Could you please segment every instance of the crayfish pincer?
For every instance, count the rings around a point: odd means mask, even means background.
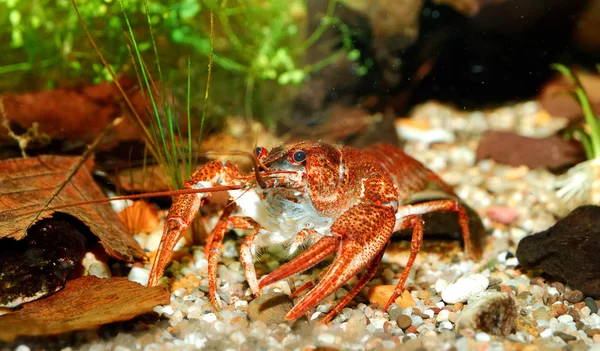
[[[217,266],[225,233],[234,228],[248,229],[251,233],[241,242],[240,257],[248,283],[256,297],[263,287],[312,267],[334,252],[337,256],[316,284],[287,314],[286,319],[296,319],[334,292],[365,267],[365,271],[353,288],[321,322],[329,321],[356,295],[375,274],[393,233],[408,228],[413,228],[410,256],[400,280],[385,307],[386,310],[400,294],[423,240],[424,222],[421,215],[439,211],[453,211],[458,213],[458,219],[467,252],[471,251],[467,212],[458,200],[438,200],[410,205],[401,205],[412,196],[433,184],[452,196],[456,196],[452,188],[441,180],[436,174],[398,148],[390,145],[378,145],[361,150],[351,147],[306,141],[277,147],[269,151],[258,146],[255,151],[255,169],[253,174],[245,174],[235,165],[227,162],[213,161],[198,169],[185,184],[185,188],[200,188],[220,186],[236,186],[236,190],[228,190],[234,205],[226,207],[216,226],[208,236],[204,253],[208,260],[208,277],[211,301],[218,307],[220,302],[217,292]],[[149,286],[157,285],[176,243],[195,217],[207,193],[177,195],[169,212],[160,245],[150,275]],[[258,281],[254,266],[254,259],[258,244],[269,245],[269,238],[277,238],[277,244],[286,243],[291,254],[300,247],[310,246],[293,259]],[[232,216],[237,207],[244,216]]]

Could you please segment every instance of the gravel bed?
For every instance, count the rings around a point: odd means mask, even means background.
[[[406,286],[411,294],[385,313],[369,299],[373,287],[396,284],[405,262],[388,253],[376,276],[329,326],[316,324],[354,284],[355,278],[311,312],[310,316],[295,322],[269,326],[261,321],[250,322],[247,316],[252,300],[237,253],[239,239],[228,238],[218,272],[223,308],[217,312],[208,300],[207,263],[202,254],[203,247],[193,247],[188,255],[171,265],[168,273],[177,278],[172,284],[171,304],[155,308],[161,319],[136,331],[123,332],[113,337],[98,337],[78,347],[84,350],[206,350],[312,350],[317,349],[370,350],[423,350],[477,349],[482,350],[509,349],[524,350],[572,348],[600,350],[600,319],[596,302],[562,284],[527,274],[519,268],[515,254],[517,242],[525,236],[546,229],[554,223],[557,215],[565,212],[550,186],[555,176],[544,170],[530,170],[526,167],[508,167],[486,160],[475,162],[475,151],[480,134],[491,128],[516,131],[527,136],[547,136],[561,126],[562,121],[547,118],[535,103],[530,102],[485,113],[456,111],[435,103],[424,104],[413,112],[412,119],[429,121],[431,130],[451,131],[454,141],[450,144],[424,142],[414,135],[405,147],[406,151],[440,174],[472,208],[477,209],[490,236],[483,258],[476,262],[465,259],[460,251],[445,255],[423,253],[419,257]],[[473,311],[493,308],[487,302],[514,305],[515,314],[499,315],[500,323],[515,325],[506,337],[472,328]],[[318,268],[266,288],[262,293],[275,292],[287,294],[320,273]],[[275,251],[261,255],[257,270],[264,272],[277,268],[281,254]],[[148,249],[154,249],[161,234],[159,230],[149,236],[137,235],[138,241]],[[129,279],[145,283],[151,266],[133,268]],[[509,224],[500,223],[498,215],[512,218]],[[24,345],[17,350],[28,351]]]

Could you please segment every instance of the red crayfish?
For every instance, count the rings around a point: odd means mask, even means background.
[[[414,194],[433,184],[449,194],[456,196],[452,188],[441,180],[436,174],[398,148],[390,145],[378,145],[361,150],[351,147],[306,141],[277,147],[269,151],[258,146],[255,151],[255,174],[245,175],[235,164],[213,160],[197,170],[185,184],[189,190],[222,186],[236,186],[241,189],[229,191],[232,200],[246,215],[232,216],[235,206],[226,207],[216,226],[208,236],[204,253],[208,260],[209,295],[213,304],[219,306],[220,302],[217,292],[217,267],[224,235],[233,228],[248,229],[252,233],[245,237],[240,248],[240,258],[252,293],[257,296],[264,287],[314,266],[331,254],[336,253],[337,257],[320,278],[318,283],[287,313],[286,319],[296,319],[334,292],[365,267],[365,271],[351,290],[321,322],[329,321],[360,291],[375,274],[393,233],[406,228],[413,228],[410,256],[398,284],[386,305],[386,310],[401,293],[422,242],[424,226],[423,214],[439,211],[456,211],[467,252],[471,249],[466,209],[456,200],[438,200],[412,205],[402,205]],[[161,241],[150,275],[149,287],[157,284],[177,242],[196,216],[207,193],[177,195],[170,209]],[[254,257],[259,244],[274,242],[288,244],[290,253],[305,245],[310,245],[307,249],[258,281],[254,266]]]

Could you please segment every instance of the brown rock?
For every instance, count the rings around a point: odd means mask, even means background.
[[[397,321],[398,327],[404,330],[410,326],[412,322],[411,318],[408,316],[403,314],[398,317],[396,321]]]
[[[286,322],[285,316],[293,307],[293,303],[288,295],[281,293],[267,293],[251,301],[248,306],[248,316],[251,321],[261,321],[268,325]]]
[[[546,231],[526,237],[520,241],[516,254],[521,266],[527,269],[540,269],[552,276],[566,282],[571,288],[579,290],[584,294],[568,297],[577,302],[583,300],[583,295],[594,297],[600,297],[600,262],[597,258],[597,254],[600,250],[600,242],[598,238],[600,234],[600,206],[587,205],[579,207]]]
[[[558,169],[573,165],[585,160],[585,156],[581,147],[578,143],[566,141],[560,136],[556,135],[544,138],[533,138],[522,136],[512,132],[504,131],[491,131],[484,134],[480,142],[476,152],[477,160],[486,159],[491,159],[499,163],[514,166],[524,165],[530,168],[541,168]]]
[[[417,332],[417,327],[413,325],[412,325],[406,329],[405,332],[407,334],[413,333],[416,334]]]
[[[563,294],[563,298],[567,301],[571,303],[576,303],[580,302],[584,300],[584,296],[582,292],[578,290],[574,290],[566,292]]]
[[[559,293],[562,294],[565,292],[565,287],[563,283],[559,282],[553,282],[550,286],[556,288]]]
[[[573,86],[569,83],[568,79],[557,73],[556,78],[547,83],[542,89],[542,91],[538,98],[542,108],[552,115],[559,117],[565,117],[573,121],[581,119],[583,115],[581,108],[576,99],[567,92],[573,92]],[[600,113],[600,75],[596,74],[589,74],[575,71],[583,87],[588,95],[592,109],[596,114]]]

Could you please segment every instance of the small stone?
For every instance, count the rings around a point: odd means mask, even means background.
[[[519,218],[519,214],[518,209],[510,207],[494,206],[487,208],[485,213],[488,218],[493,221],[499,223],[503,224],[508,225],[514,222]]]
[[[557,288],[558,293],[563,294],[565,291],[565,285],[563,283],[559,282],[553,282],[550,286],[555,288],[556,290]]]
[[[459,314],[455,312],[450,312],[449,317],[448,315],[448,320],[453,323],[456,323],[459,317]]]
[[[465,302],[472,296],[485,291],[489,284],[489,280],[484,276],[480,274],[474,274],[464,278],[459,278],[456,282],[449,285],[442,291],[442,299],[447,303]]]
[[[511,296],[505,293],[491,292],[486,292],[473,297],[462,312],[456,324],[458,330],[469,328],[485,332],[489,334],[506,336],[512,333],[515,329],[516,324],[517,310],[515,302]]]
[[[563,315],[568,312],[568,307],[561,303],[556,303],[558,304],[553,304],[550,308],[550,313],[553,317],[557,318],[562,315]]]
[[[553,335],[552,329],[548,328],[546,329],[545,329],[541,332],[540,332],[539,336],[542,338],[547,338]]]
[[[475,334],[475,339],[480,342],[487,342],[491,341],[491,340],[490,336],[486,333],[482,332],[479,332]]]
[[[438,314],[436,318],[437,321],[439,322],[448,321],[449,319],[450,311],[446,310],[441,310]]]
[[[582,292],[578,290],[573,290],[571,291],[566,292],[563,294],[563,298],[567,301],[571,303],[576,303],[584,300],[584,296]]]
[[[557,331],[556,332],[555,330],[554,335],[559,337],[568,343],[569,341],[573,341],[577,339],[575,336],[563,332]]]
[[[543,287],[547,286],[546,285],[546,281],[544,278],[537,276],[539,277],[535,277],[530,280],[530,284],[533,285],[537,285]]]
[[[576,310],[573,308],[569,308],[567,314],[571,316],[575,322],[578,322],[580,319],[580,313]]]
[[[284,317],[293,307],[293,303],[287,294],[280,293],[267,293],[251,301],[248,306],[248,316],[251,321],[261,321],[268,325],[281,323],[286,321]]]
[[[413,325],[417,327],[423,324],[423,318],[421,316],[417,315],[413,315],[411,316],[412,324]]]
[[[574,321],[573,317],[567,314],[563,314],[565,315],[562,315],[557,318],[559,322],[564,323],[570,323]]]
[[[416,294],[419,299],[425,300],[431,296],[431,293],[427,290],[418,290]]]
[[[594,337],[596,335],[600,335],[600,330],[599,328],[595,328],[587,331],[586,334],[589,337]]]
[[[590,298],[592,297],[588,297],[584,299],[584,301],[587,307],[589,307],[590,311],[590,313],[598,313],[598,306],[594,299]]]
[[[404,315],[400,315],[396,320],[399,328],[403,329],[404,330],[409,327],[412,323],[412,320],[410,316]]]
[[[417,330],[417,327],[413,325],[412,325],[406,329],[405,332],[407,334],[416,334]]]

